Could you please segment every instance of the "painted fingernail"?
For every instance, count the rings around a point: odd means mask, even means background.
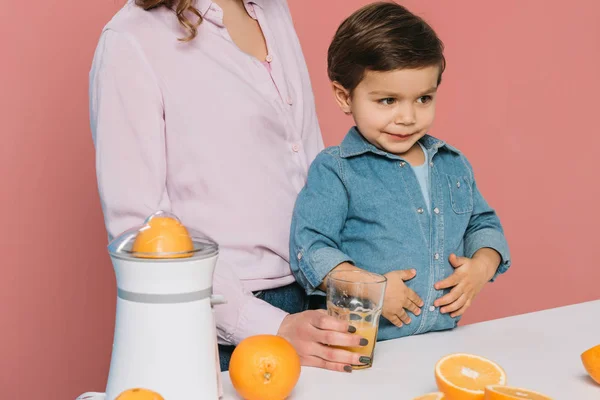
[[[361,347],[362,346],[366,346],[369,342],[368,339],[364,338],[361,338],[359,343]]]
[[[349,325],[348,330],[348,332],[353,333],[357,332],[356,331],[356,327],[355,327],[351,325]]]
[[[359,362],[365,364],[371,363],[369,362],[371,361],[370,357],[362,356],[359,358]]]
[[[344,369],[345,372],[351,373],[352,371],[352,367],[349,365],[345,365],[343,369]]]

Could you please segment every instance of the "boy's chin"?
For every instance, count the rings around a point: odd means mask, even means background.
[[[395,143],[386,143],[382,146],[384,150],[388,152],[389,153],[394,154],[400,156],[404,155],[406,153],[415,145],[416,141],[411,140],[410,143],[401,143],[403,144]]]

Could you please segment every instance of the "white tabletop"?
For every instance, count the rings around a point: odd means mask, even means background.
[[[579,355],[587,349],[600,343],[600,300],[584,303],[459,327],[452,331],[431,333],[378,343],[375,349],[374,363],[371,369],[355,371],[351,373],[332,372],[320,369],[303,367],[300,379],[289,400],[324,399],[331,397],[344,400],[357,399],[389,399],[406,400],[436,390],[434,375],[434,364],[445,354],[456,352],[474,353],[491,359],[500,364],[506,371],[508,384],[539,391],[558,400],[600,400],[600,385],[595,384],[584,370]],[[230,382],[228,372],[223,372],[224,400],[240,400]]]

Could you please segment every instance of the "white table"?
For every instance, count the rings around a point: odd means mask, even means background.
[[[321,399],[358,400],[390,399],[405,400],[436,390],[433,370],[436,361],[446,354],[456,352],[474,353],[494,360],[505,369],[509,385],[522,387],[542,392],[558,400],[600,400],[600,385],[595,384],[586,373],[580,360],[580,354],[587,349],[600,343],[600,300],[594,301],[464,326],[451,331],[431,333],[378,343],[375,350],[374,364],[372,368],[351,373],[332,372],[320,369],[303,367],[300,379],[289,400]],[[230,382],[228,372],[223,372],[224,400],[240,400]],[[103,394],[90,395],[89,399],[104,399]]]
[[[600,385],[595,384],[586,373],[580,360],[580,354],[585,350],[600,343],[600,300],[589,302],[459,327],[452,331],[431,333],[378,343],[375,348],[374,365],[370,369],[354,371],[350,374],[303,367],[300,379],[289,400],[319,399],[360,400],[389,399],[406,400],[436,390],[434,375],[434,365],[444,354],[456,352],[472,353],[492,359],[501,365],[506,371],[508,384],[542,392],[558,400],[600,400]],[[223,382],[225,395],[223,400],[240,400],[230,383],[228,372],[223,372]]]

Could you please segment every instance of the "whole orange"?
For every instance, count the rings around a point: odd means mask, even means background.
[[[229,373],[232,384],[240,396],[247,400],[284,400],[289,396],[298,381],[301,371],[300,358],[292,345],[282,337],[274,335],[255,335],[242,340],[236,347],[232,354],[229,367]]]
[[[153,391],[147,389],[141,388],[132,388],[121,393],[115,400],[164,400],[161,395]]]
[[[191,256],[193,249],[193,242],[186,228],[177,220],[170,217],[161,216],[151,218],[145,227],[141,229],[137,235],[132,247],[132,251],[137,257],[144,258],[182,258]]]

